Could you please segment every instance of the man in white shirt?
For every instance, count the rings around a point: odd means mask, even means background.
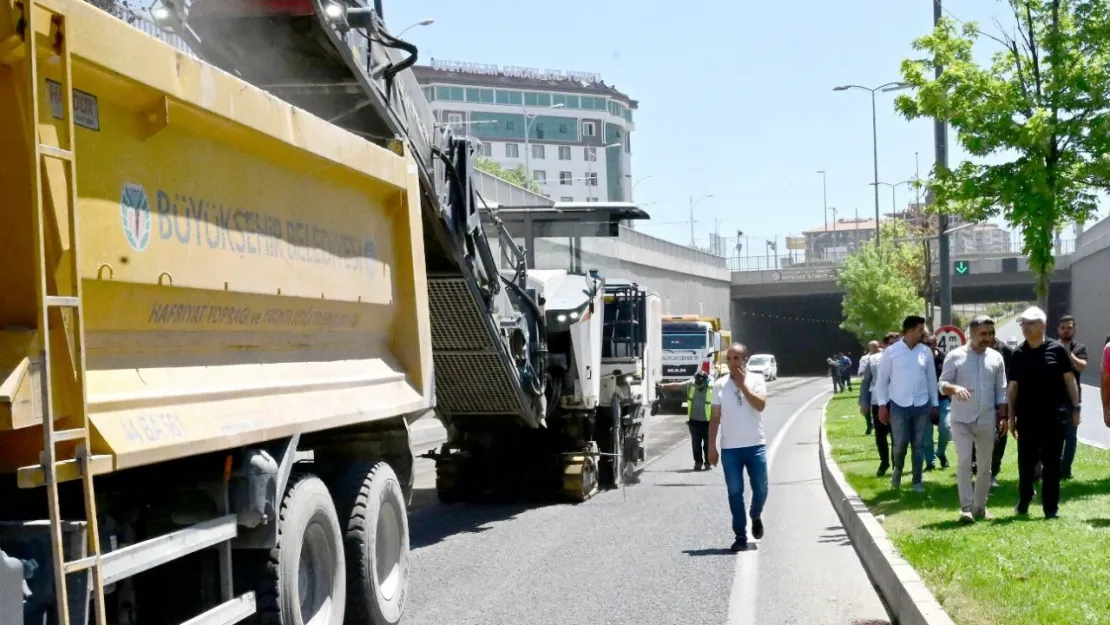
[[[882,477],[890,467],[890,442],[891,434],[889,425],[879,420],[879,405],[877,395],[874,391],[875,382],[883,353],[887,348],[901,339],[901,335],[896,332],[887,333],[880,343],[877,352],[866,357],[867,368],[862,374],[860,402],[861,411],[866,410],[870,416],[869,423],[873,429],[880,464],[876,473],[876,477]]]
[[[995,323],[989,316],[981,315],[973,318],[970,323],[970,344],[953,349],[945,358],[939,382],[939,392],[954,399],[951,405],[951,425],[958,456],[957,479],[961,510],[960,521],[970,522],[987,517],[986,504],[991,484],[991,474],[986,469],[978,471],[973,491],[971,472],[973,451],[981,458],[991,458],[998,430],[1005,433],[1007,404],[1005,363],[1001,354],[989,347],[995,340]]]
[[[893,468],[891,481],[893,488],[900,488],[907,449],[912,444],[912,462],[913,490],[923,493],[922,474],[930,422],[939,421],[938,383],[934,355],[922,341],[925,331],[924,318],[912,314],[903,321],[903,338],[883,352],[875,382],[874,393],[879,405],[879,418],[882,423],[890,425],[893,437]]]
[[[861,378],[859,399],[860,411],[866,423],[866,436],[870,436],[873,430],[873,424],[871,407],[871,385],[874,377],[871,367],[874,357],[880,353],[880,345],[878,341],[872,340],[867,345],[868,353],[860,358],[857,374]]]
[[[746,368],[748,354],[745,346],[738,343],[731,346],[727,353],[728,375],[715,380],[712,396],[710,428],[710,466],[716,465],[721,459],[726,482],[735,540],[731,547],[733,553],[747,549],[747,515],[745,510],[743,473],[746,469],[753,491],[750,512],[752,523],[752,536],[757,540],[762,538],[764,530],[761,515],[768,493],[768,471],[766,453],[766,440],[762,416],[767,396],[766,383],[762,375],[748,375]],[[717,449],[717,433],[720,432],[720,453]]]

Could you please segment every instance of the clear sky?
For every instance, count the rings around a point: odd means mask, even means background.
[[[882,0],[766,2],[627,0],[566,0],[555,3],[511,2],[507,0],[385,0],[384,14],[393,33],[425,18],[436,23],[407,31],[405,38],[418,46],[422,63],[437,59],[601,73],[602,79],[639,101],[632,138],[634,197],[653,217],[637,228],[680,243],[690,243],[689,199],[712,194],[695,208],[695,238],[703,247],[715,226],[724,237],[743,229],[752,247],[763,252],[762,239],[779,238],[823,225],[821,169],[827,170],[828,202],[843,217],[874,216],[870,95],[861,91],[833,92],[834,85],[852,83],[872,87],[900,79],[899,65],[912,54],[911,40],[932,30],[932,0]],[[877,94],[879,179],[890,183],[913,178],[917,152],[922,178],[928,175],[934,156],[932,121],[907,122],[893,111],[893,94]],[[1008,4],[998,0],[948,0],[944,7],[952,16],[993,29],[992,16],[1010,24]],[[891,210],[891,189],[880,187],[880,208],[885,213]],[[964,157],[950,129],[950,165]],[[914,192],[899,186],[897,204],[903,208]],[[987,61],[996,44],[980,43],[978,55]]]

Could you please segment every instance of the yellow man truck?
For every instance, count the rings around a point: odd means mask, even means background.
[[[662,384],[688,381],[708,361],[714,377],[727,373],[727,364],[724,359],[724,353],[731,341],[731,331],[721,329],[721,322],[719,318],[689,314],[664,316],[662,320]],[[678,410],[686,400],[680,389],[667,392],[659,391],[661,409],[670,411]]]
[[[475,142],[437,131],[409,71],[416,49],[386,33],[378,8],[307,0],[165,3],[156,12],[206,61],[158,40],[82,0],[0,0],[0,380],[0,623],[163,623],[398,623],[407,595],[408,532],[406,506],[414,478],[407,423],[433,407],[452,432],[437,461],[439,495],[452,501],[492,486],[500,478],[526,476],[580,501],[596,492],[605,463],[614,484],[626,465],[643,460],[641,373],[613,372],[620,409],[599,403],[605,281],[598,275],[529,271],[511,238],[500,249],[511,262],[504,276],[491,251],[470,176]]]

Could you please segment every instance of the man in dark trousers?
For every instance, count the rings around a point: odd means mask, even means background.
[[[1058,341],[1068,350],[1080,400],[1082,402],[1082,393],[1081,376],[1087,365],[1089,357],[1087,345],[1075,340],[1076,322],[1072,315],[1064,315],[1060,320],[1057,329]],[[1067,426],[1065,434],[1065,440],[1061,466],[1061,479],[1068,480],[1072,478],[1072,467],[1076,452],[1078,440],[1078,426]]]
[[[861,368],[862,374],[860,402],[861,410],[870,410],[870,418],[869,423],[873,428],[873,432],[880,461],[876,476],[883,477],[890,466],[890,459],[889,455],[891,440],[891,432],[889,424],[885,424],[879,420],[879,406],[878,399],[874,392],[874,379],[878,371],[884,350],[901,339],[900,333],[892,332],[886,335],[878,346],[878,351],[865,357],[866,366]]]
[[[1056,461],[1062,454],[1067,426],[1079,426],[1081,412],[1078,391],[1069,351],[1060,342],[1047,337],[1045,333],[1047,319],[1045,313],[1037,307],[1030,307],[1018,317],[1025,340],[1015,351],[1011,361],[1012,377],[1008,383],[1009,427],[1018,443],[1019,485],[1019,500],[1015,510],[1017,514],[1026,515],[1034,494],[1035,469],[1039,460],[1044,459],[1041,498],[1045,518],[1052,519],[1058,517],[1061,463]]]
[[[694,464],[694,471],[710,470],[711,466],[709,462],[710,430],[710,418],[713,387],[709,380],[709,362],[704,362],[702,368],[695,375],[693,379],[682,382],[663,385],[664,389],[672,390],[676,387],[682,388],[686,399],[688,420]]]
[[[841,391],[846,387],[849,392],[853,391],[851,370],[852,362],[849,356],[843,353],[841,353],[838,360],[841,385]]]

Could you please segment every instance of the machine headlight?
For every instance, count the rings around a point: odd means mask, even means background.
[[[556,320],[561,323],[561,322],[565,322],[567,319],[567,315],[565,314],[559,314],[556,316]]]

